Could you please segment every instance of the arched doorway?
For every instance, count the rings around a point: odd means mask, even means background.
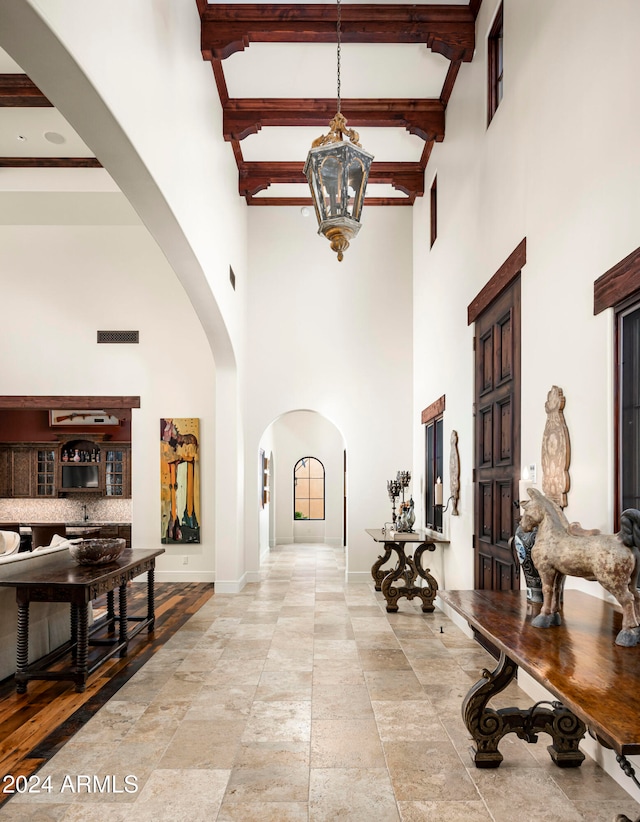
[[[296,410],[281,415],[266,429],[260,441],[260,449],[267,454],[271,454],[269,483],[270,487],[269,501],[261,510],[260,541],[260,556],[275,544],[323,543],[336,547],[344,547],[345,516],[344,467],[345,442],[342,434],[333,422],[317,412],[306,410]],[[304,515],[303,511],[296,512],[296,466],[310,456],[323,467],[322,489],[323,505],[315,507]],[[297,478],[302,485],[308,479],[314,494],[320,493],[317,477]]]

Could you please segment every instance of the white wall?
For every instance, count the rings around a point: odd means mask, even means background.
[[[411,464],[411,423],[412,325],[411,302],[412,248],[411,211],[407,208],[364,208],[362,229],[339,264],[325,239],[318,236],[314,217],[302,218],[299,208],[253,208],[249,214],[249,282],[247,310],[245,437],[248,457],[247,472],[254,471],[260,439],[271,422],[289,411],[305,409],[317,412],[336,426],[344,440],[348,458],[347,473],[348,495],[347,559],[350,578],[370,579],[370,568],[378,554],[365,528],[380,527],[390,513],[385,481]],[[257,571],[259,558],[258,500],[255,481],[251,476],[245,484],[246,512],[246,539],[249,569]],[[275,451],[275,471],[286,470]]]
[[[556,383],[566,396],[565,416],[571,437],[571,485],[566,512],[568,518],[610,533],[613,526],[613,380],[612,311],[593,317],[593,282],[607,270],[640,245],[640,166],[637,149],[640,109],[634,105],[640,58],[634,39],[640,25],[640,6],[628,0],[605,5],[594,1],[504,0],[504,98],[488,130],[486,126],[486,39],[498,2],[484,0],[478,20],[474,63],[462,65],[447,112],[445,141],[434,148],[427,171],[427,187],[438,172],[438,238],[431,251],[428,244],[429,204],[424,199],[414,209],[414,355],[415,359],[414,470],[423,472],[423,431],[416,421],[419,410],[445,393],[445,457],[452,428],[459,432],[461,480],[460,518],[444,517],[451,543],[444,553],[443,588],[473,588],[473,505],[471,475],[473,463],[473,374],[472,327],[467,326],[467,306],[525,236],[527,241],[527,262],[522,273],[522,464],[537,463],[539,473],[547,391]],[[616,47],[599,57],[595,45],[606,31],[616,30]],[[598,584],[570,578],[566,584],[602,597],[603,591]],[[629,781],[614,766],[612,773],[629,790]]]
[[[237,193],[237,170],[231,149],[221,140],[222,112],[209,65],[200,55],[200,20],[195,2],[175,3],[170,0],[146,0],[102,8],[77,0],[8,0],[0,5],[0,43],[58,109],[109,172],[164,253],[188,295],[215,358],[215,507],[214,527],[220,552],[216,564],[219,589],[237,590],[244,573],[242,494],[244,461],[237,365],[242,356],[243,292],[246,279],[246,206]],[[229,284],[230,264],[237,275],[237,292]]]
[[[0,226],[0,265],[4,309],[0,332],[1,385],[3,395],[140,395],[141,407],[132,413],[132,542],[136,548],[160,548],[159,421],[162,416],[199,417],[201,440],[202,544],[195,546],[165,546],[166,554],[157,559],[157,579],[166,580],[213,581],[215,569],[215,556],[213,492],[215,455],[214,426],[214,363],[204,332],[180,283],[144,227],[139,224],[70,226],[42,225]],[[96,344],[96,329],[139,329],[139,345]]]

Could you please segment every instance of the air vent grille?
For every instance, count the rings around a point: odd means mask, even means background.
[[[139,343],[139,330],[97,330],[97,343],[116,344],[135,344]]]

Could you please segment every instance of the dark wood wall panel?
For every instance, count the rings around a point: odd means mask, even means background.
[[[480,422],[478,432],[480,441],[478,444],[478,452],[480,456],[480,463],[481,467],[491,467],[493,463],[493,406],[491,405],[479,411],[479,416]]]
[[[511,311],[498,322],[498,355],[496,359],[497,365],[497,372],[496,376],[498,383],[512,378],[512,374],[513,350],[512,349],[512,330]]]
[[[513,441],[512,414],[512,404],[511,397],[509,396],[497,404],[496,412],[495,416],[497,425],[496,436],[496,447],[497,459],[493,464],[500,465],[508,465],[512,463],[512,445]]]

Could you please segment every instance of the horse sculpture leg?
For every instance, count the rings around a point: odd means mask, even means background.
[[[640,644],[640,629],[636,615],[636,607],[635,592],[632,593],[629,588],[621,587],[621,590],[615,590],[607,589],[617,600],[622,608],[623,613],[622,628],[616,637],[615,644],[625,647],[633,647]]]
[[[543,604],[540,613],[531,622],[532,626],[546,628],[561,624],[561,620],[558,610],[558,605],[556,601],[556,589],[557,579],[560,575],[553,569],[546,568],[542,569],[538,568],[542,583],[543,595]]]

